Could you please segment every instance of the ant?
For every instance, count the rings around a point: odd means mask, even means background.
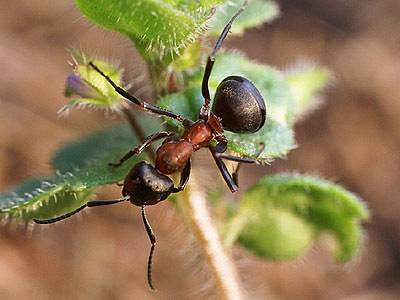
[[[263,98],[255,86],[248,80],[240,76],[229,76],[222,81],[217,88],[212,109],[210,107],[211,100],[208,83],[217,54],[234,21],[243,12],[247,0],[226,25],[218,39],[212,52],[207,61],[202,83],[202,94],[204,98],[204,102],[200,110],[198,120],[194,122],[168,110],[155,106],[141,100],[117,85],[101,70],[90,61],[89,66],[99,73],[122,97],[139,106],[146,111],[174,119],[182,123],[185,129],[183,135],[179,136],[175,133],[167,131],[160,131],[146,137],[142,143],[122,157],[118,163],[109,163],[114,167],[118,167],[134,155],[138,155],[155,141],[164,139],[162,145],[157,149],[155,162],[155,166],[143,161],[136,164],[125,178],[122,191],[122,199],[90,201],[73,211],[55,218],[44,220],[33,219],[37,224],[50,224],[67,218],[88,207],[116,204],[123,201],[129,201],[133,204],[141,207],[141,214],[145,228],[151,243],[151,248],[148,260],[147,278],[149,287],[154,290],[152,279],[152,260],[156,243],[156,239],[145,213],[145,206],[154,205],[164,200],[172,193],[182,192],[189,180],[191,167],[190,159],[193,153],[201,148],[209,149],[226,183],[232,192],[236,192],[238,188],[237,170],[231,175],[222,159],[243,163],[256,163],[257,159],[233,156],[225,153],[228,142],[223,133],[224,129],[230,131],[238,133],[250,133],[258,131],[265,124],[266,114],[265,104]],[[177,172],[181,173],[179,184],[176,188],[171,178],[166,176]],[[214,147],[211,143],[214,139],[217,143]]]

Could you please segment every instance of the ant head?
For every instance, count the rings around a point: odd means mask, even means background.
[[[220,83],[216,91],[212,110],[216,116],[220,117],[223,128],[226,130],[238,133],[250,133],[258,131],[265,124],[266,114],[266,110],[264,100],[260,93],[254,85],[254,84],[247,79],[240,76],[229,76]]]
[[[135,205],[139,206],[148,205],[153,205],[167,198],[173,190],[174,184],[172,180],[167,176],[160,173],[153,166],[143,161],[136,164],[125,178],[124,185],[122,192],[123,196],[130,196],[130,202]]]

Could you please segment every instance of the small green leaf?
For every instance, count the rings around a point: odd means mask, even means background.
[[[76,5],[85,16],[98,25],[121,33],[129,37],[135,44],[137,48],[144,57],[150,61],[158,61],[165,64],[169,62],[173,57],[179,55],[182,49],[194,42],[197,38],[205,29],[205,24],[210,14],[211,7],[221,2],[220,0],[181,1],[171,0],[164,1],[156,0],[144,0],[140,1],[128,0],[124,1],[120,0],[99,0],[95,1],[87,0],[76,0]]]
[[[274,1],[262,0],[254,0],[249,2],[245,9],[235,22],[230,31],[233,34],[242,34],[246,29],[258,26],[266,22],[270,22],[279,16],[279,6]],[[244,1],[242,0],[234,0],[232,1],[228,1],[222,5],[218,6],[215,14],[207,25],[211,28],[207,31],[207,35],[219,36],[224,27],[238,10]]]
[[[87,107],[97,109],[113,110],[117,111],[120,109],[121,97],[114,89],[98,72],[88,65],[91,61],[102,70],[106,74],[118,85],[120,85],[123,71],[106,62],[86,56],[84,53],[72,50],[73,64],[74,73],[68,76],[66,88],[66,96],[73,98],[63,107],[59,110],[59,114],[63,114],[68,113],[69,109],[76,107]]]
[[[360,248],[362,240],[362,230],[360,222],[368,219],[368,212],[361,199],[339,186],[320,179],[307,176],[283,174],[263,177],[258,183],[245,193],[241,201],[240,206],[231,224],[234,235],[243,246],[260,256],[272,259],[280,260],[298,257],[310,246],[315,236],[322,233],[331,234],[337,241],[336,257],[339,262],[346,262],[357,254]],[[234,239],[228,228],[227,233],[231,244]]]
[[[239,243],[250,249],[259,256],[270,258],[276,260],[287,260],[294,259],[308,250],[315,236],[315,231],[312,224],[298,216],[282,209],[270,208],[269,210],[261,209],[257,214],[250,218],[239,238]],[[260,232],[262,232],[262,238],[260,238]]]
[[[320,105],[321,100],[318,96],[323,89],[327,86],[332,77],[331,72],[326,68],[317,66],[310,63],[302,63],[290,69],[286,76],[289,85],[296,103],[296,110],[294,113],[297,120],[316,108]]]
[[[266,145],[263,151],[258,157],[259,160],[268,160],[286,155],[289,151],[295,147],[294,135],[291,126],[293,119],[294,101],[288,85],[283,74],[274,68],[256,63],[249,60],[242,55],[230,53],[225,53],[218,55],[210,80],[210,87],[212,95],[219,84],[225,77],[232,75],[240,75],[252,80],[266,101],[267,113],[267,119],[266,124],[261,130],[256,133],[248,134],[237,134],[229,132],[224,132],[229,141],[228,149],[247,157],[256,157],[262,144]],[[158,103],[160,106],[183,115],[192,120],[197,120],[199,110],[203,102],[200,87],[203,73],[202,69],[194,76],[190,78],[190,87],[182,92],[162,97]],[[180,125],[176,122],[168,119],[167,122],[178,130]]]

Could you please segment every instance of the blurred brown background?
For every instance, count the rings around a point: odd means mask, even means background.
[[[251,299],[400,299],[400,153],[400,2],[396,0],[318,0],[285,0],[280,2],[283,16],[270,25],[249,31],[244,37],[231,39],[226,46],[239,48],[256,60],[286,69],[301,59],[308,59],[329,67],[336,75],[335,83],[326,92],[325,105],[297,125],[298,149],[292,151],[286,160],[277,161],[269,168],[253,168],[260,173],[294,170],[316,174],[336,181],[362,196],[369,204],[373,217],[367,228],[363,253],[357,261],[343,267],[335,264],[323,243],[318,244],[305,257],[290,263],[265,262],[238,249],[235,254],[238,268]],[[154,279],[159,291],[155,294],[148,291],[145,280],[146,262],[149,246],[137,208],[123,205],[105,209],[95,209],[60,224],[28,231],[23,228],[0,228],[0,299],[188,299],[215,298],[207,273],[202,271],[203,265],[179,217],[167,203],[149,209],[149,216],[159,240],[154,263]],[[24,179],[50,172],[49,159],[51,154],[62,142],[110,125],[115,121],[104,118],[103,114],[73,111],[69,118],[57,119],[56,111],[66,102],[63,96],[64,81],[69,72],[67,47],[76,47],[109,59],[122,62],[127,71],[127,79],[137,79],[145,70],[145,66],[128,41],[116,34],[104,32],[88,24],[74,8],[72,1],[0,1],[0,191],[4,192]],[[144,97],[151,97],[151,87],[145,77],[135,85]],[[112,187],[99,191],[99,198],[119,196],[119,188]],[[257,178],[247,177],[245,169],[242,177],[244,186],[253,182]]]

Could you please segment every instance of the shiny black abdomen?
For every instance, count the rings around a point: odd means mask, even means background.
[[[229,76],[220,83],[216,91],[212,110],[221,120],[224,130],[226,130],[238,133],[253,132],[257,131],[264,125],[266,117],[266,110],[264,100],[257,88],[248,80],[240,76]]]

